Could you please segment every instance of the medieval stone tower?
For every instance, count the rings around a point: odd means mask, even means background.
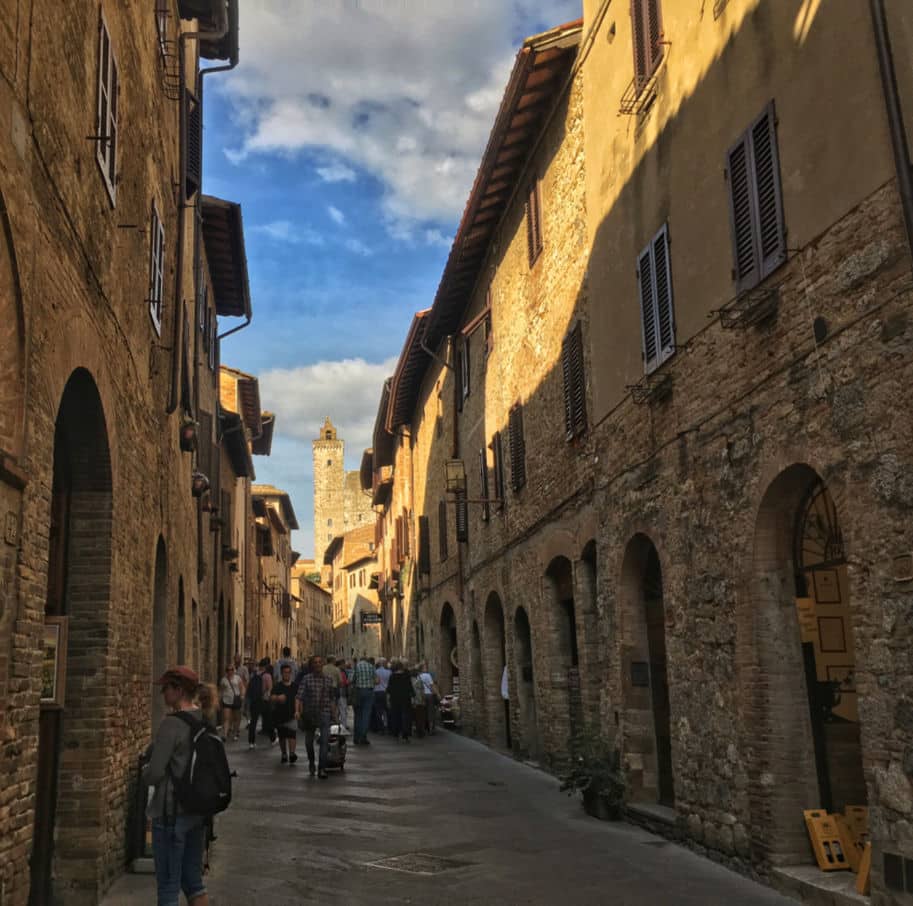
[[[344,441],[338,438],[336,429],[327,415],[318,437],[312,442],[314,485],[314,539],[315,563],[318,569],[322,565],[325,549],[334,536],[344,531],[344,492],[345,484]]]
[[[361,491],[359,474],[357,470],[346,473],[344,462],[344,442],[339,436],[328,415],[318,437],[312,442],[314,482],[314,553],[317,569],[321,567],[325,550],[331,540],[351,529],[374,519],[370,498]]]

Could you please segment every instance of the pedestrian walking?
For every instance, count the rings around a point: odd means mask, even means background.
[[[253,670],[246,692],[246,698],[249,712],[248,735],[248,747],[251,751],[256,748],[256,739],[257,725],[265,711],[264,702],[264,667],[258,664]]]
[[[371,731],[384,734],[388,728],[387,693],[388,682],[392,672],[389,668],[385,659],[379,658],[375,671],[377,681],[374,693],[374,706]]]
[[[265,657],[260,661],[263,692],[261,710],[261,732],[269,738],[271,745],[275,745],[279,738],[272,721],[271,694],[273,683],[273,676],[272,667],[269,657]]]
[[[152,819],[153,849],[157,888],[158,906],[178,906],[181,890],[191,906],[208,906],[208,897],[202,876],[207,821],[204,816],[184,812],[176,796],[175,778],[183,778],[192,751],[190,726],[181,719],[167,718],[161,721],[150,750],[149,759],[142,771],[142,783],[155,789],[147,807],[147,816]],[[158,681],[165,704],[171,714],[187,714],[198,722],[203,714],[192,702],[200,685],[198,675],[187,666],[177,666],[166,671]]]
[[[390,734],[396,738],[408,741],[411,735],[412,721],[412,706],[413,690],[410,676],[401,660],[394,660],[387,692],[388,701]]]
[[[348,704],[346,690],[348,683],[348,678],[344,671],[344,662],[342,658],[329,657],[323,667],[323,673],[330,678],[334,686],[335,697],[337,701],[338,721],[343,728],[348,729]]]
[[[336,718],[337,706],[337,696],[331,677],[323,673],[323,661],[318,655],[310,658],[310,669],[299,685],[295,706],[295,715],[305,735],[305,746],[308,757],[310,776],[317,774],[318,778],[325,779],[328,775],[326,770],[331,721]],[[315,766],[314,736],[318,730],[320,734],[319,745],[319,760]]]
[[[295,705],[298,689],[292,678],[292,664],[284,663],[281,668],[280,680],[273,685],[270,698],[272,709],[272,720],[277,732],[281,753],[281,764],[289,763],[294,765],[297,760],[296,748],[297,747]]]
[[[421,679],[419,670],[416,665],[409,672],[413,694],[412,698],[413,714],[413,723],[415,731],[415,735],[419,738],[424,738],[426,731],[426,710],[424,688],[424,684]]]
[[[222,735],[223,741],[229,738],[237,741],[239,734],[241,709],[243,696],[241,678],[236,674],[234,664],[229,663],[221,680],[219,688],[222,711]]]
[[[372,713],[374,706],[374,691],[377,684],[377,677],[373,660],[365,657],[360,657],[355,665],[352,686],[355,694],[354,699],[354,744],[359,745],[371,745],[367,737]]]
[[[235,654],[233,661],[235,667],[235,671],[241,681],[242,687],[242,706],[241,713],[242,723],[240,728],[244,729],[243,719],[249,719],[248,699],[246,693],[247,687],[250,681],[251,671],[249,666],[243,662],[240,654]]]
[[[286,646],[282,648],[282,656],[276,663],[273,669],[273,678],[274,682],[279,682],[281,678],[281,670],[284,665],[289,665],[292,671],[291,675],[293,679],[297,675],[298,669],[298,664],[291,656],[291,651],[290,647]]]
[[[439,692],[434,680],[433,676],[428,670],[426,662],[421,662],[419,676],[422,682],[425,701],[425,727],[427,732],[431,735],[435,734],[437,719],[437,711],[440,700]]]

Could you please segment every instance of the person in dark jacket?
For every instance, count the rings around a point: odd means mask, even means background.
[[[183,776],[191,754],[191,731],[187,723],[169,715],[162,720],[150,749],[149,759],[143,769],[142,783],[155,788],[147,809],[147,816],[152,819],[154,859],[158,892],[158,906],[178,906],[181,890],[191,906],[208,906],[208,896],[202,878],[202,869],[207,822],[203,816],[184,813],[175,795],[174,778]],[[171,713],[186,711],[198,720],[202,719],[201,712],[192,701],[200,686],[198,675],[187,666],[176,666],[166,671],[158,681],[166,705]]]
[[[392,671],[387,688],[387,695],[389,704],[390,734],[395,738],[400,738],[405,741],[410,741],[412,726],[412,708],[413,688],[411,678],[403,663],[397,660],[393,664]]]

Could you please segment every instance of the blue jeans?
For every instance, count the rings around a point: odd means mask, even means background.
[[[356,691],[354,741],[358,743],[366,741],[374,704],[374,688],[369,689],[359,688]]]
[[[166,824],[161,818],[153,819],[153,847],[158,893],[158,906],[179,906],[179,892],[183,891],[188,902],[205,893],[206,889],[202,879],[202,872],[205,838],[205,822],[202,816],[177,815],[174,824]]]

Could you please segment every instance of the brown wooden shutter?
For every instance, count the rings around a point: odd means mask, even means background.
[[[644,365],[648,374],[673,355],[675,351],[675,331],[671,267],[669,249],[668,227],[665,223],[638,257],[637,274],[641,315]]]
[[[454,381],[456,409],[460,413],[463,409],[464,396],[463,392],[464,380],[463,376],[464,366],[464,355],[462,343],[459,341],[455,347],[455,356]]]
[[[412,555],[411,546],[410,514],[408,510],[404,508],[402,519],[403,528],[402,537],[402,551],[403,559],[407,559]]]
[[[493,437],[491,446],[493,454],[494,484],[494,491],[499,507],[503,507],[505,498],[505,489],[503,463],[502,436],[500,432],[495,432]]]
[[[734,258],[734,275],[737,292],[751,289],[778,268],[787,258],[786,240],[776,132],[775,108],[772,101],[762,114],[728,151],[726,172],[729,184],[730,220]]]
[[[528,251],[529,266],[532,267],[539,255],[543,247],[541,226],[541,212],[539,188],[539,182],[537,178],[531,184],[529,189],[525,208],[527,229]]]
[[[403,530],[403,516],[397,516],[395,522],[395,544],[396,556],[393,561],[400,564],[405,558],[404,553]]]
[[[644,87],[658,67],[664,52],[662,41],[662,26],[660,0],[632,0],[631,5],[632,30],[634,57],[635,81],[638,91]]]
[[[187,199],[191,197],[201,188],[202,164],[202,110],[199,101],[191,91],[185,90],[186,143],[185,160],[185,190]]]
[[[458,542],[468,542],[468,506],[464,493],[459,493],[456,498],[456,536]]]
[[[489,490],[489,484],[487,458],[486,452],[483,447],[479,452],[480,493],[483,501],[481,512],[482,521],[487,521],[490,519]]]
[[[421,574],[430,575],[431,571],[430,538],[430,526],[428,516],[419,516],[419,569]]]
[[[525,451],[525,441],[523,427],[522,406],[518,402],[509,412],[509,440],[511,463],[511,485],[515,492],[524,486],[526,482]]]
[[[448,541],[447,518],[447,504],[445,500],[439,501],[438,514],[439,540],[439,545],[440,559],[443,563],[448,557]]]
[[[565,338],[562,345],[562,369],[564,384],[564,397],[566,436],[569,440],[584,433],[587,427],[586,406],[586,390],[585,371],[581,324],[579,322]]]

